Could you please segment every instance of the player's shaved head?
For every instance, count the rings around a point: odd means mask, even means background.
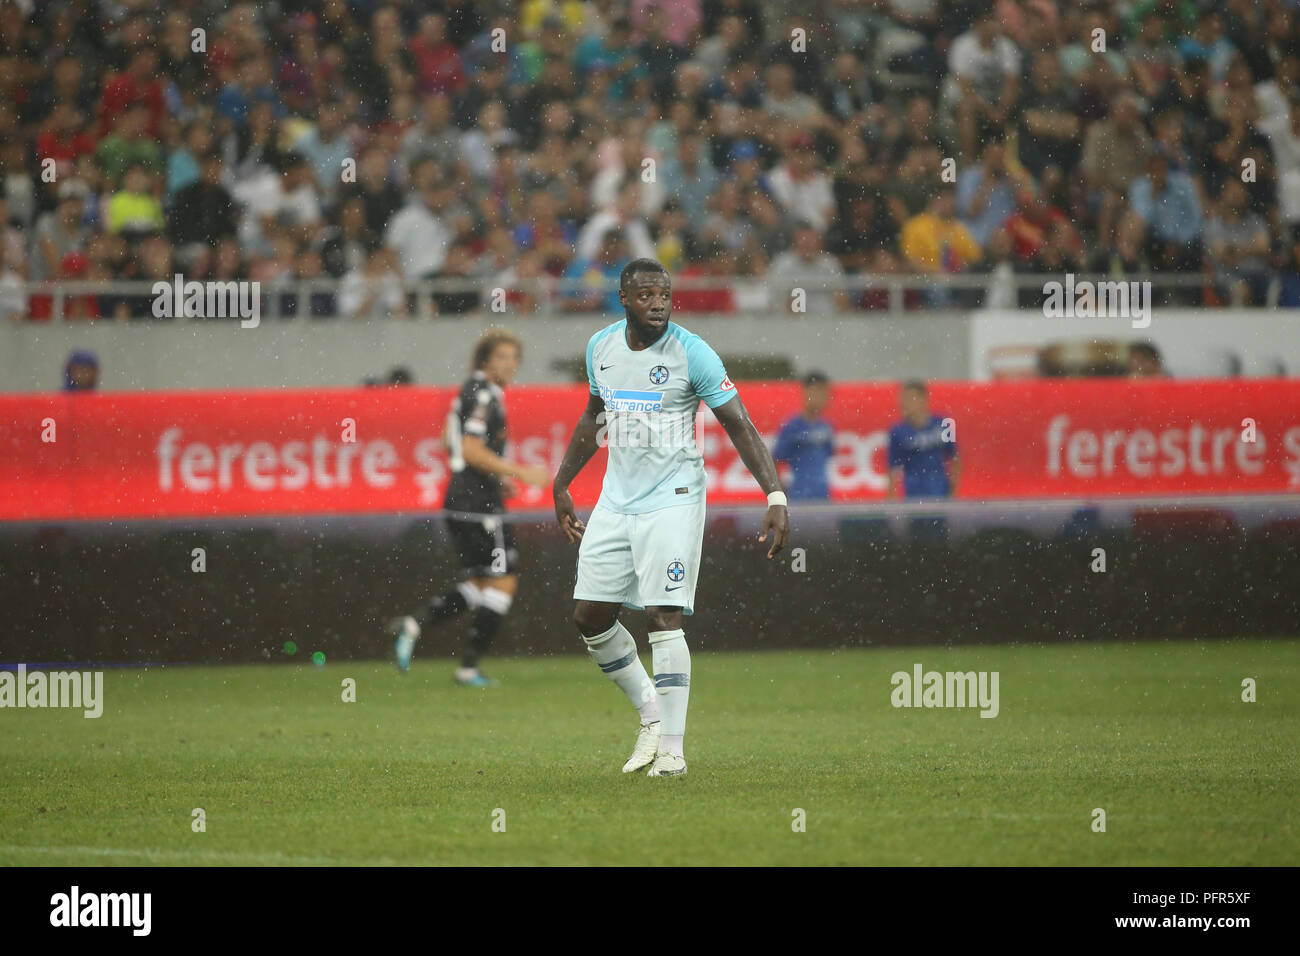
[[[667,269],[655,260],[643,257],[632,260],[622,270],[620,276],[620,289],[625,290],[629,287],[629,282],[635,277],[642,274],[654,274],[662,276],[665,281],[670,277]]]
[[[671,309],[671,281],[668,271],[656,260],[638,257],[621,270],[619,300],[625,311],[628,326],[629,344],[637,348],[633,341],[640,342],[642,347],[650,345],[667,331]]]

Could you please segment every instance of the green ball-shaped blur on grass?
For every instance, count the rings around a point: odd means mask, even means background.
[[[316,666],[321,667],[325,665],[326,659],[323,652],[318,651],[313,653],[312,660]]]

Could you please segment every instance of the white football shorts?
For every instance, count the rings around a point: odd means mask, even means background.
[[[706,503],[702,495],[697,502],[640,514],[623,514],[610,511],[598,502],[586,525],[579,549],[574,599],[618,603],[638,610],[651,606],[680,606],[688,616],[693,613],[695,591],[701,557]]]

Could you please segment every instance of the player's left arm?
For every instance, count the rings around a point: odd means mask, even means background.
[[[948,467],[949,497],[956,497],[958,492],[958,486],[961,474],[962,461],[957,446],[955,442],[950,442],[945,445],[944,452]]]
[[[962,467],[962,461],[960,456],[954,449],[953,453],[948,459],[949,494],[952,498],[957,496]]]
[[[726,432],[744,463],[759,484],[765,494],[782,491],[775,463],[766,445],[747,413],[740,396],[737,394],[727,402],[712,408],[713,413]],[[785,505],[773,504],[768,507],[764,520],[764,528],[758,539],[765,542],[769,529],[772,533],[772,542],[767,555],[769,559],[783,549],[788,536],[788,512]]]

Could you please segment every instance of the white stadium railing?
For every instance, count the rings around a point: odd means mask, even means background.
[[[1047,282],[1064,282],[1062,273],[1022,273],[1006,275],[863,274],[839,277],[786,275],[779,279],[725,276],[673,278],[674,294],[731,292],[730,311],[745,314],[825,312],[898,315],[918,309],[1037,308]],[[588,314],[605,310],[603,298],[618,289],[616,279],[595,286],[583,279],[541,277],[503,282],[490,277],[445,278],[400,284],[400,304],[392,310],[371,309],[366,316],[424,318],[447,315],[535,314],[539,315]],[[121,310],[130,318],[153,318],[162,307],[154,290],[160,282],[168,286],[167,298],[174,301],[175,276],[157,280],[12,282],[0,287],[0,317],[82,318],[87,300],[93,298],[100,318],[112,318]],[[257,282],[256,293],[260,318],[340,317],[339,300],[347,280],[282,278]],[[1075,283],[1149,282],[1153,296],[1205,289],[1216,282],[1209,274],[1130,274],[1126,275],[1076,274]],[[254,286],[252,280],[192,280],[182,274],[181,283],[200,281],[205,287],[205,302],[227,307],[231,284],[250,302]],[[396,291],[393,280],[374,279],[355,284],[366,295]],[[208,310],[206,303],[201,314],[185,314],[193,319],[238,317],[233,307]],[[1273,281],[1263,307],[1276,303],[1278,281]],[[804,292],[803,309],[796,308],[796,289]],[[691,308],[696,313],[715,310]]]

